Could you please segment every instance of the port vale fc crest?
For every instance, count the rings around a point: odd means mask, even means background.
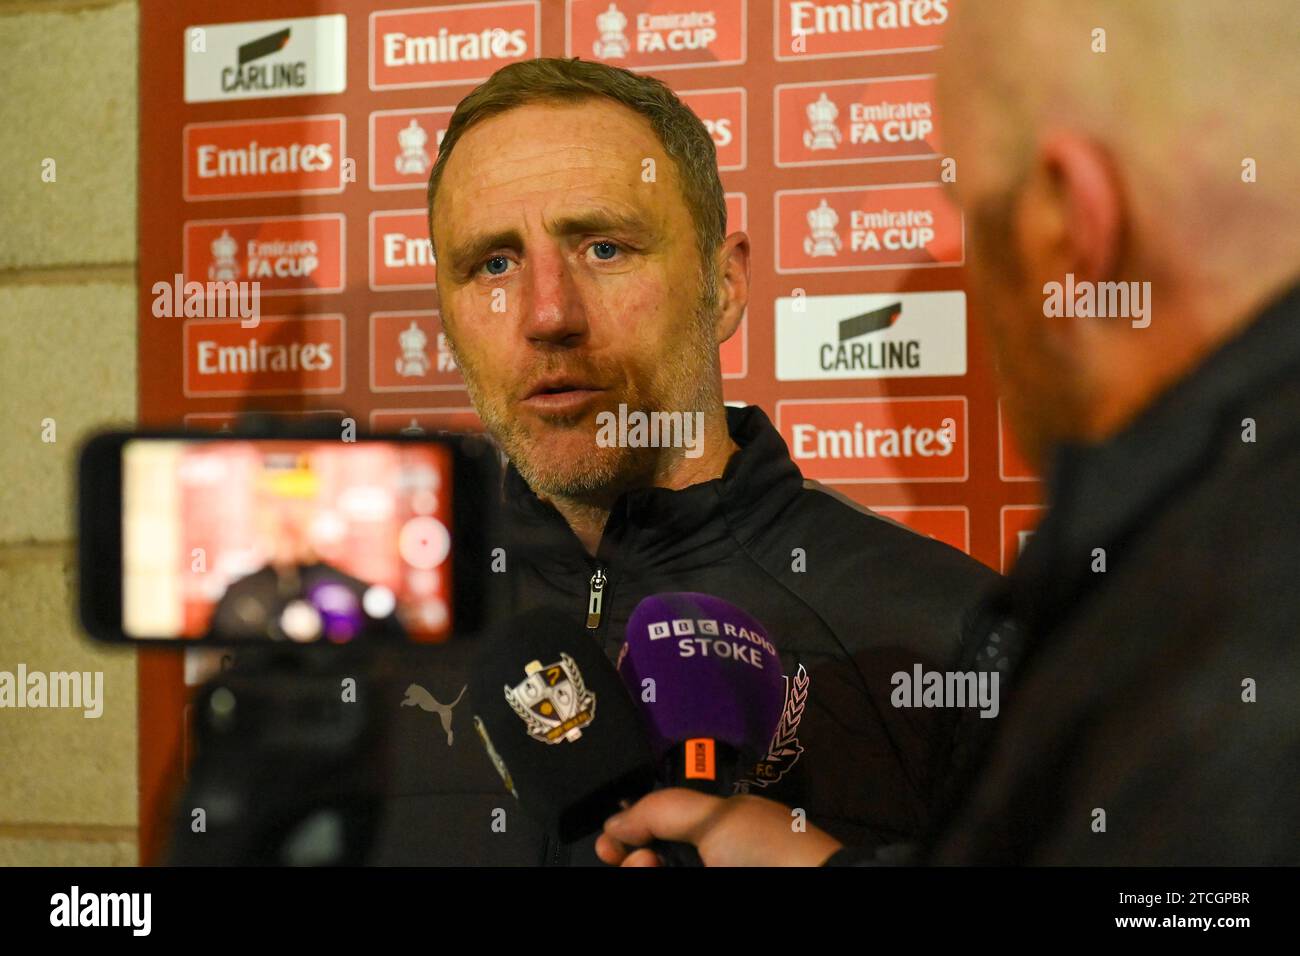
[[[748,776],[737,781],[734,788],[736,793],[747,793],[754,787],[764,788],[777,783],[789,772],[804,751],[797,734],[808,699],[810,677],[801,662],[794,677],[785,676],[786,692],[785,704],[780,721],[771,741],[767,756],[757,764]]]
[[[525,666],[526,679],[513,687],[504,687],[506,700],[527,726],[530,736],[547,744],[558,744],[566,740],[572,743],[581,737],[583,727],[591,723],[595,712],[596,696],[587,690],[578,666],[571,656],[562,653],[560,662],[544,666],[536,659]]]

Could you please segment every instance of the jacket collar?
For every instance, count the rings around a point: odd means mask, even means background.
[[[739,450],[732,455],[721,477],[680,489],[638,488],[620,495],[610,513],[595,560],[588,556],[558,510],[534,494],[512,463],[507,467],[503,483],[504,509],[514,548],[522,550],[525,558],[561,571],[595,566],[630,565],[638,569],[706,565],[717,561],[724,550],[734,552],[737,538],[742,542],[770,522],[802,487],[802,477],[784,441],[760,407],[726,407],[728,430]]]
[[[1295,375],[1300,363],[1300,285],[1280,296],[1240,333],[1206,359],[1194,372],[1178,381],[1117,435],[1101,444],[1065,446],[1056,453],[1047,477],[1049,511],[1012,571],[1011,582],[1014,603],[1028,624],[1047,625],[1046,613],[1062,609],[1070,597],[1097,576],[1091,571],[1093,550],[1110,549],[1144,523],[1148,523],[1177,491],[1222,458],[1225,448],[1250,449],[1240,439],[1244,421],[1260,404],[1257,397]]]

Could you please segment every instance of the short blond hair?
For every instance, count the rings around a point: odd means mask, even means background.
[[[430,177],[427,193],[429,231],[432,242],[435,201],[442,175],[460,137],[477,123],[525,104],[548,101],[574,102],[602,96],[629,107],[647,118],[664,150],[675,164],[681,181],[682,197],[693,221],[702,270],[710,275],[709,261],[726,237],[726,206],[723,188],[719,177],[714,142],[701,120],[660,80],[603,64],[574,58],[537,58],[504,66],[462,100],[452,115]]]

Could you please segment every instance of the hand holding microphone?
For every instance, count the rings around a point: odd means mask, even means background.
[[[479,652],[470,689],[475,725],[493,763],[526,814],[565,844],[600,831],[606,818],[651,791],[657,783],[656,759],[647,740],[646,723],[600,646],[555,608],[540,608],[516,615],[485,642]],[[700,865],[692,847],[657,844],[657,848],[672,865]]]
[[[840,844],[816,828],[794,832],[790,810],[776,803],[751,796],[730,797],[735,784],[766,752],[783,707],[784,685],[779,657],[758,621],[723,600],[702,594],[665,594],[647,598],[634,610],[617,674],[599,647],[557,610],[545,608],[519,614],[481,648],[470,691],[476,726],[494,764],[525,812],[565,843],[606,828],[596,846],[602,861],[627,865],[685,864],[684,843],[696,846],[705,865],[821,864]],[[629,854],[628,848],[648,844],[654,848]],[[650,794],[656,783],[671,787]]]
[[[665,841],[695,845],[704,865],[821,865],[841,844],[813,826],[795,831],[790,808],[753,796],[732,796],[735,784],[766,754],[784,705],[784,681],[780,657],[761,624],[741,609],[717,597],[696,592],[654,595],[642,601],[631,616],[618,670],[646,721],[661,780],[671,787],[651,794],[607,821],[596,852],[608,864],[659,865],[661,859],[652,847],[629,853],[629,848]]]

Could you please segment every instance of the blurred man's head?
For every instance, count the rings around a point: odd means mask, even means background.
[[[282,572],[310,564],[317,560],[312,525],[317,509],[318,480],[305,460],[299,459],[291,463],[281,460],[266,463],[258,484],[255,517],[257,532],[270,564]]]
[[[1099,440],[1114,432],[1295,278],[1300,264],[1300,190],[1296,189],[1300,125],[1293,119],[1300,90],[1300,3],[1281,0],[963,0],[949,26],[941,62],[939,95],[946,147],[957,161],[953,193],[968,216],[973,303],[991,337],[1009,412],[1031,460],[1062,441]],[[1066,282],[1069,274],[1076,283],[1151,283],[1147,317],[1047,317],[1045,284]]]
[[[541,495],[608,502],[622,490],[660,478],[681,458],[681,449],[598,447],[596,414],[627,410],[703,412],[725,432],[717,348],[738,326],[747,298],[748,242],[742,233],[726,238],[725,204],[712,141],[703,124],[659,81],[607,66],[577,61],[542,59],[507,66],[462,101],[453,115],[429,184],[429,204],[442,320],[476,409],[530,486]]]

